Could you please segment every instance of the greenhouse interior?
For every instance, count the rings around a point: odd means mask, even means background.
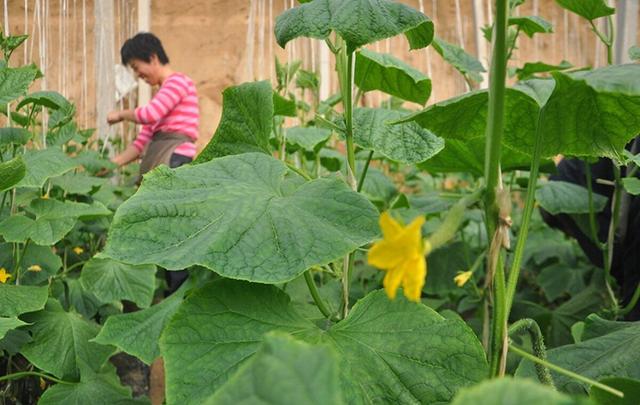
[[[322,404],[597,405],[640,404],[640,2],[636,0],[10,0],[3,0],[0,42],[0,405],[222,404],[291,405]]]

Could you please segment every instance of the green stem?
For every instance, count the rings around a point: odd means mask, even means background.
[[[589,218],[591,237],[595,245],[601,250],[603,250],[603,245],[600,241],[598,236],[595,215],[595,210],[593,204],[593,196],[592,175],[591,166],[588,162],[585,165],[586,178],[588,193]]]
[[[535,143],[527,189],[526,200],[520,230],[518,236],[513,259],[509,274],[506,295],[506,319],[508,319],[517,286],[520,270],[521,263],[528,234],[530,222],[535,203],[535,196],[542,146],[542,136],[541,125],[544,114],[544,107],[540,113],[538,118]]]
[[[349,289],[350,275],[353,269],[355,258],[355,252],[351,252],[345,257],[343,267],[342,283],[343,291],[343,298],[342,319],[345,319],[347,317],[349,310]]]
[[[507,64],[507,34],[508,0],[496,0],[495,5],[496,14],[494,27],[492,61],[490,73],[489,105],[486,135],[485,166],[484,175],[486,183],[485,198],[485,213],[487,232],[490,238],[495,237],[499,219],[499,208],[497,198],[497,192],[500,185],[500,171],[501,141],[504,128],[504,106]],[[492,331],[489,356],[491,376],[496,376],[500,374],[500,360],[503,351],[502,347],[506,334],[505,281],[504,270],[500,253],[500,246],[486,258],[491,263],[497,263],[494,279],[494,316],[492,320]]]
[[[516,322],[509,328],[508,332],[509,336],[517,335],[526,332],[529,334],[533,345],[533,350],[536,356],[541,359],[547,361],[546,349],[542,333],[536,321],[526,318],[528,319],[522,319]],[[555,387],[554,382],[549,369],[542,364],[536,362],[535,367],[538,378],[541,383]]]
[[[361,192],[368,170],[371,160],[375,151],[371,150],[368,156],[357,186],[357,192]]]
[[[621,398],[624,398],[624,393],[616,389],[606,385],[563,368],[547,361],[539,358],[511,344],[509,346],[509,350],[528,360],[542,365],[561,374],[565,375],[576,380],[599,388]]]
[[[307,174],[304,170],[295,166],[295,165],[288,162],[285,162],[285,163],[288,168],[301,176],[306,180],[310,180],[312,179],[311,176]]]
[[[640,298],[640,283],[639,283],[631,299],[627,305],[624,308],[620,310],[618,314],[623,316],[631,312],[638,302]]]
[[[353,59],[354,53],[348,49],[346,42],[342,39],[338,37],[340,45],[338,49],[330,45],[331,50],[337,50],[336,57],[336,67],[340,84],[345,123],[345,132],[348,168],[347,173],[348,183],[353,190],[357,190],[357,181],[355,178],[356,169],[355,162],[355,148],[353,138]],[[350,274],[353,268],[355,252],[352,252],[345,257],[343,265],[342,285],[343,289],[343,306],[342,314],[344,319],[348,315],[349,305],[349,280]]]
[[[62,384],[74,384],[73,382],[65,381],[49,375],[43,373],[32,371],[22,371],[24,372],[19,372],[3,376],[0,377],[0,381],[12,380],[19,379],[24,377],[33,376],[44,378],[57,383]]]
[[[335,320],[335,318],[324,302],[320,295],[316,285],[311,274],[311,270],[307,270],[304,274],[304,277],[315,304],[323,315],[328,319]]]
[[[604,266],[605,268],[605,283],[607,291],[611,300],[614,312],[617,312],[618,308],[618,303],[610,283],[615,241],[616,230],[618,226],[622,186],[621,181],[620,170],[618,166],[614,164],[613,169],[615,181],[614,191],[612,199],[612,214],[608,232]]]
[[[494,298],[493,305],[493,317],[491,321],[490,352],[490,375],[493,377],[501,376],[504,374],[500,367],[504,364],[502,360],[504,348],[504,343],[506,339],[506,328],[507,324],[506,309],[506,297],[504,266],[503,256],[500,253],[494,276],[493,287]]]
[[[353,52],[349,51],[346,43],[340,38],[341,47],[336,57],[336,67],[340,84],[345,124],[345,132],[347,155],[349,185],[356,191],[355,169],[355,148],[353,138]]]
[[[30,242],[30,239],[27,239],[22,250],[22,254],[20,254],[15,266],[16,281],[16,285],[19,285],[20,280],[21,268],[24,257],[26,253],[26,251]]]

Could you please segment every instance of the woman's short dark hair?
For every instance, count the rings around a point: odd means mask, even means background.
[[[156,55],[160,63],[164,65],[169,63],[169,59],[164,50],[161,42],[154,34],[146,32],[142,32],[137,34],[133,37],[126,40],[121,49],[121,56],[122,64],[126,66],[130,62],[135,58],[150,64],[152,55]]]

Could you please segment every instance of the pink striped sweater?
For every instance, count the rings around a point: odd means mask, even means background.
[[[135,115],[138,122],[142,124],[141,129],[133,144],[141,153],[156,132],[170,132],[184,134],[191,138],[194,142],[187,142],[180,145],[175,149],[174,153],[193,158],[196,154],[195,142],[198,137],[199,113],[198,99],[196,89],[192,79],[181,73],[173,73],[163,82],[159,90],[152,99],[149,104],[135,109]]]

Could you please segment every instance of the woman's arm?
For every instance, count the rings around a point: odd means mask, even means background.
[[[139,149],[133,144],[129,144],[123,152],[117,155],[110,160],[119,166],[125,165],[133,161],[139,157],[140,153]]]
[[[134,110],[122,110],[120,111],[113,111],[108,114],[107,118],[107,122],[111,125],[118,123],[122,121],[129,121],[138,123]]]

